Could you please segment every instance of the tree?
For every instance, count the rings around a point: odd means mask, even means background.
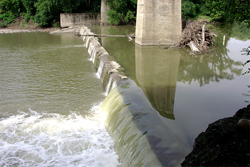
[[[109,20],[111,24],[115,24],[117,25],[122,24],[126,24],[131,23],[131,22],[135,24],[136,14],[137,0],[107,0],[107,3],[110,8],[110,9],[108,12],[108,16],[109,16],[108,20]]]

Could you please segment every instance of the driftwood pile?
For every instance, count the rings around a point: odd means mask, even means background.
[[[212,46],[214,41],[214,36],[216,36],[216,35],[208,30],[205,26],[206,24],[198,21],[194,21],[190,23],[189,23],[183,31],[182,34],[182,38],[178,45],[180,48],[188,46],[194,53],[199,54],[209,52],[209,46]]]

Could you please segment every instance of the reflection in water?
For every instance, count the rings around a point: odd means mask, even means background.
[[[214,82],[218,82],[223,79],[229,80],[233,80],[234,79],[234,75],[241,75],[242,71],[242,62],[238,61],[233,61],[228,54],[228,50],[224,47],[217,47],[213,52],[208,55],[187,55],[185,51],[181,56],[180,67],[178,73],[178,81],[185,82],[183,83],[187,82],[190,84],[196,81],[202,86],[209,84],[210,81]]]
[[[118,145],[128,150],[120,149],[121,154],[126,154],[131,157],[133,162],[137,159],[142,158],[147,159],[148,154],[144,144],[141,139],[145,137],[158,159],[166,166],[168,164],[174,166],[179,165],[187,154],[192,149],[193,143],[198,134],[205,130],[208,124],[224,117],[232,116],[238,109],[244,105],[244,100],[239,92],[243,91],[248,78],[241,76],[241,63],[246,61],[240,54],[240,50],[245,47],[249,46],[249,41],[244,43],[237,40],[230,41],[226,33],[226,45],[222,46],[223,35],[218,34],[218,42],[210,53],[202,55],[192,55],[184,49],[175,52],[177,54],[169,54],[173,50],[163,50],[158,53],[158,47],[139,47],[125,38],[105,38],[106,40],[102,40],[105,49],[121,64],[129,78],[130,85],[125,85],[115,94],[114,89],[105,100],[109,99],[108,110],[114,112],[112,116],[113,121],[108,122],[114,124],[107,126],[114,130],[113,134],[122,134],[117,136],[115,148]],[[157,106],[171,106],[166,111],[171,111],[172,118],[174,112],[175,122],[169,119],[159,115],[155,110]],[[102,32],[112,34],[126,34],[123,28],[114,27],[96,27],[95,34],[105,28],[110,30]],[[140,129],[141,134],[134,129]],[[129,161],[125,160],[124,166]],[[130,104],[125,107],[122,106],[125,104]],[[164,105],[163,102],[168,103],[168,105]],[[116,95],[122,92],[122,95]],[[144,146],[140,147],[138,143]],[[165,58],[169,55],[169,59]],[[161,73],[161,68],[164,68]],[[139,84],[141,88],[137,87]],[[171,60],[172,58],[177,60]]]
[[[166,50],[160,47],[150,46],[142,46],[135,44],[136,70],[136,77],[139,84],[145,94],[153,107],[163,116],[171,119],[175,119],[173,113],[176,87],[177,79],[180,57],[179,51],[173,50],[172,49]]]

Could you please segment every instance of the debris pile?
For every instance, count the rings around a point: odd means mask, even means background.
[[[214,33],[209,31],[210,30],[205,27],[206,24],[198,21],[194,21],[190,23],[189,23],[183,31],[182,34],[182,38],[178,45],[180,48],[188,46],[194,53],[199,54],[209,52],[209,46],[212,46],[214,41],[214,37],[216,36]]]

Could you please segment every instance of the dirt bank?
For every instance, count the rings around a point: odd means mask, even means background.
[[[209,125],[205,132],[201,132],[195,140],[193,151],[187,156],[184,161],[181,165],[184,167],[193,166],[250,166],[250,160],[249,162],[250,154],[249,145],[250,141],[249,139],[250,135],[249,130],[250,108],[250,104],[248,106],[236,112],[236,114],[232,117],[221,119]],[[241,125],[238,125],[239,120],[246,120],[245,127]]]
[[[15,18],[13,23],[6,25],[8,26],[4,28],[0,28],[0,34],[18,33],[27,32],[50,32],[55,31],[61,28],[58,27],[46,28],[39,27],[37,23],[34,23],[31,19],[27,22],[24,21],[24,17],[21,15],[19,17]],[[1,24],[1,19],[0,22]]]

